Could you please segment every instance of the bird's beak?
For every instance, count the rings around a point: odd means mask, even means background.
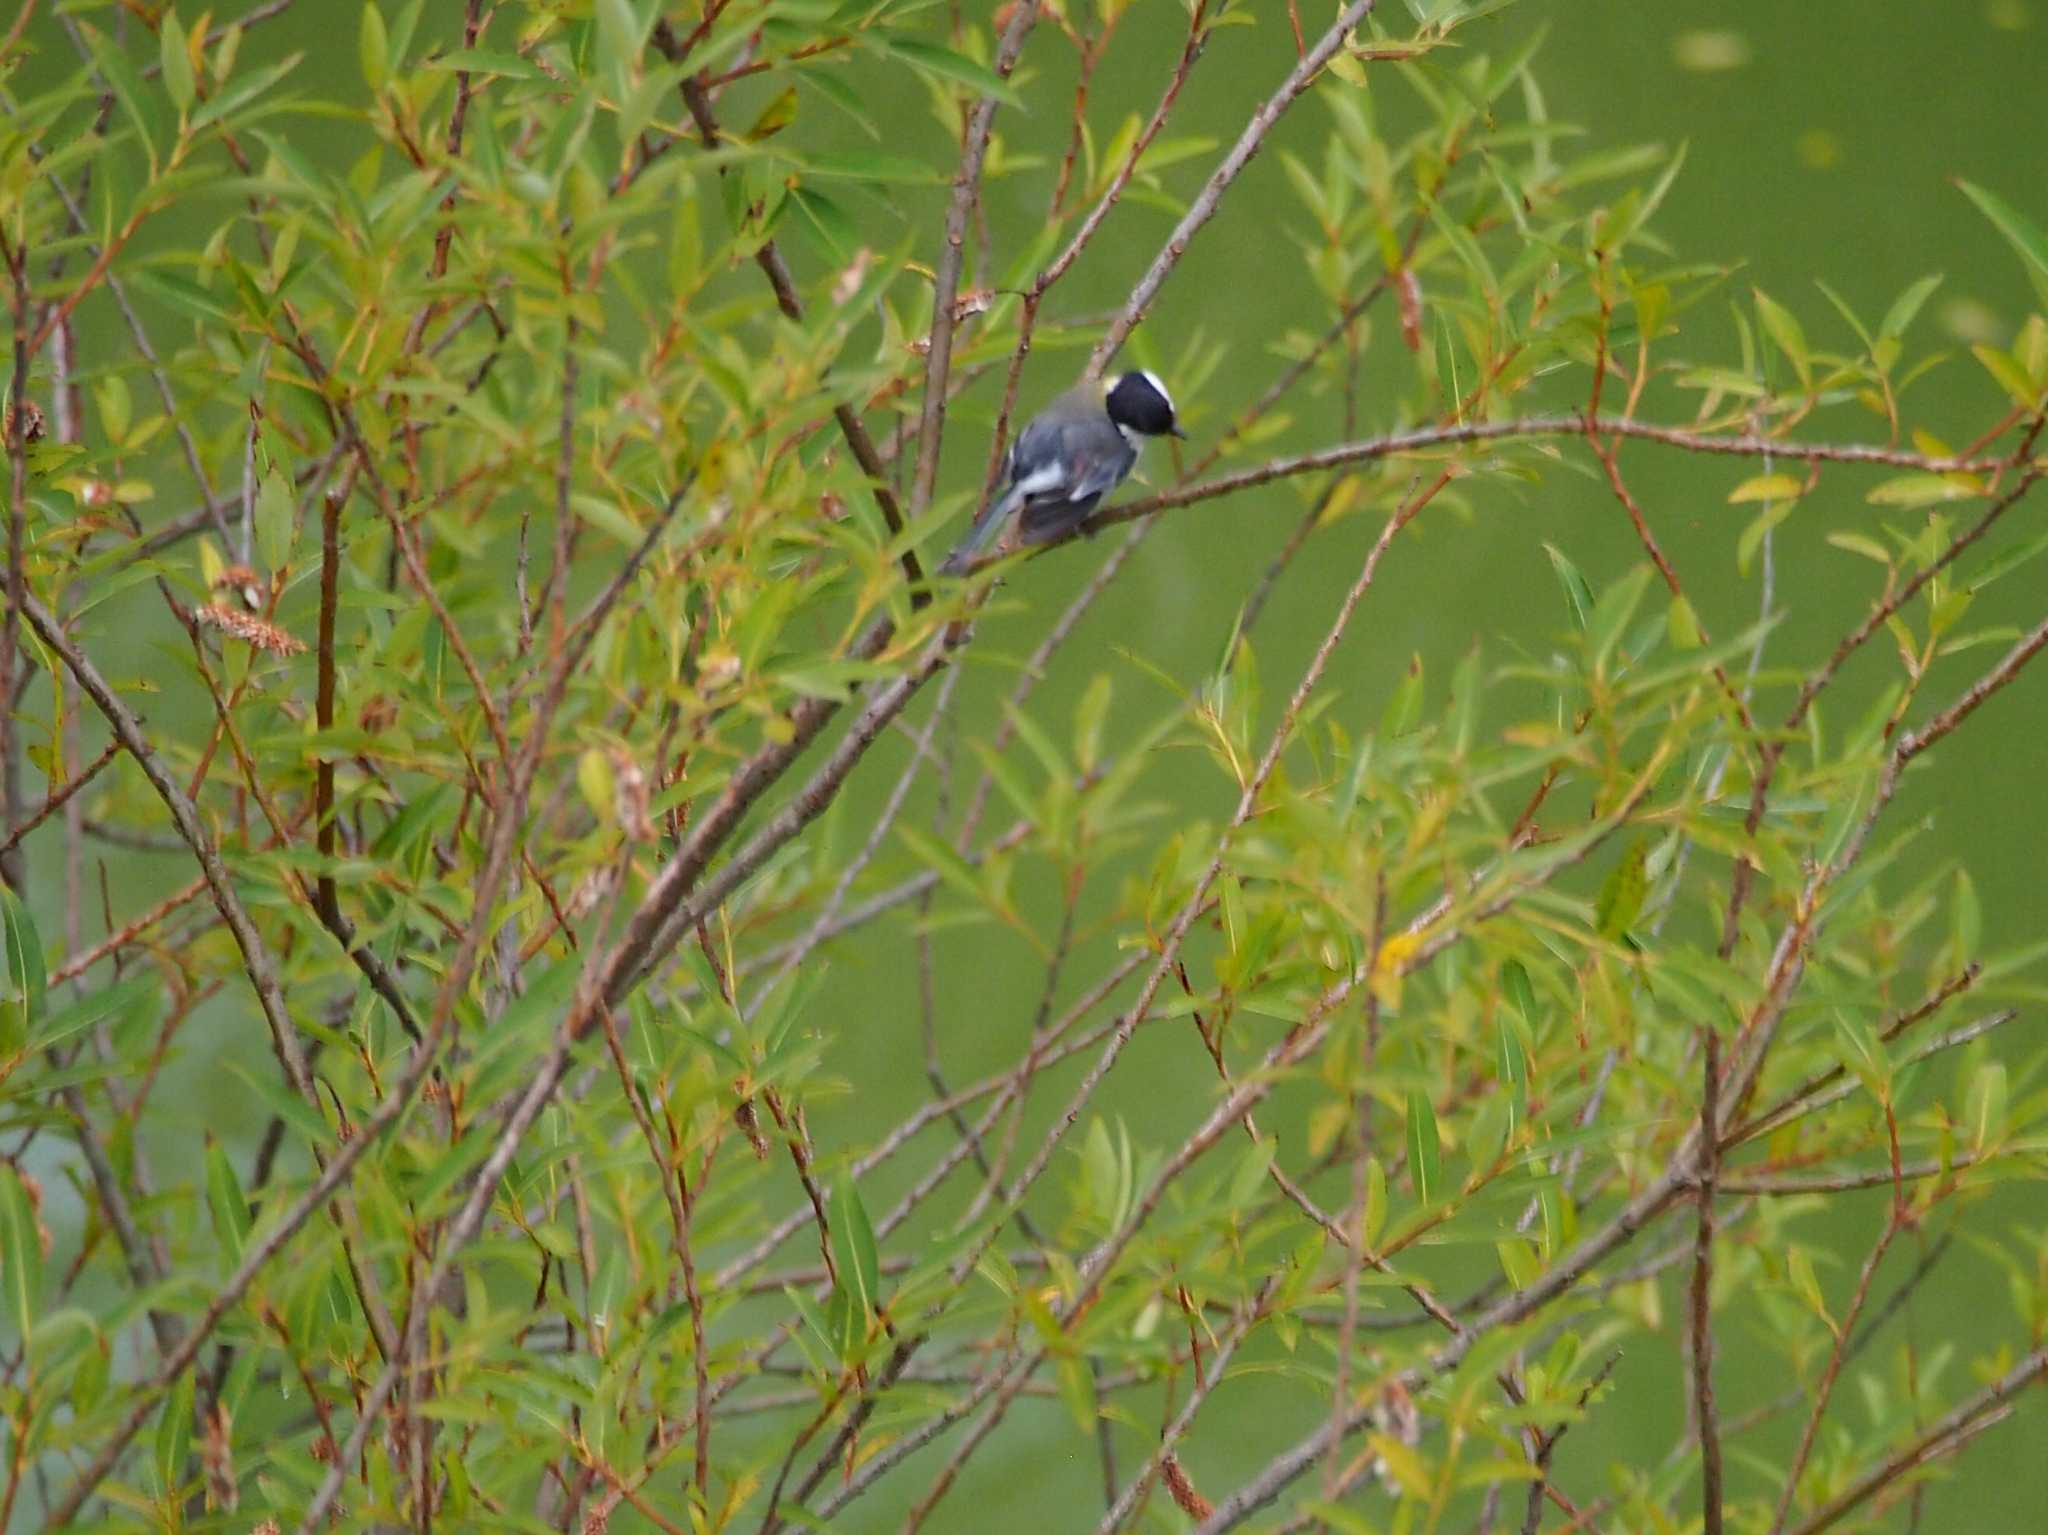
[[[1187,440],[1188,434],[1177,423],[1168,427],[1169,434],[1176,439]]]

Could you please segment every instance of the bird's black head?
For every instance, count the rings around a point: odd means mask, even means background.
[[[1122,373],[1108,388],[1105,398],[1106,412],[1114,423],[1130,432],[1146,436],[1186,436],[1177,424],[1173,402],[1159,379],[1147,370]]]

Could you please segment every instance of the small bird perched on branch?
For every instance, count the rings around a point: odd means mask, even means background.
[[[1081,526],[1105,495],[1122,483],[1134,467],[1144,438],[1167,435],[1183,437],[1171,398],[1155,374],[1143,370],[1123,373],[1110,381],[1086,380],[1054,399],[1019,432],[1005,459],[1000,494],[986,507],[959,546],[948,557],[942,569],[951,575],[967,569],[1016,513],[1021,544],[1045,543]]]

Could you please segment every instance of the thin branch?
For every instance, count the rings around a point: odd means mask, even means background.
[[[2018,1365],[1955,1408],[1924,1433],[1865,1474],[1794,1530],[1791,1535],[1819,1535],[1910,1471],[1961,1446],[1980,1428],[2010,1412],[2009,1399],[2048,1375],[2048,1349],[2038,1350],[2024,1358]]]
[[[933,317],[926,359],[925,385],[909,514],[914,522],[929,507],[936,481],[944,424],[955,321],[955,309],[970,211],[979,195],[982,166],[998,101],[993,94],[983,94],[968,115],[963,152],[954,181],[934,283]],[[1039,12],[1039,0],[1023,0],[1015,5],[996,52],[994,73],[1005,80],[1012,73]]]
[[[18,844],[59,810],[75,795],[88,786],[122,749],[122,743],[116,739],[109,741],[98,757],[64,783],[50,790],[39,808],[24,819],[0,844],[0,858],[11,853]]]
[[[1718,1036],[1711,1024],[1702,1027],[1702,1094],[1697,1160],[1697,1221],[1690,1303],[1690,1344],[1694,1405],[1702,1472],[1703,1535],[1721,1535],[1723,1516],[1721,1434],[1712,1376],[1715,1348],[1711,1311],[1712,1259],[1719,1146],[1718,1119],[1720,1064]]]
[[[1373,11],[1375,0],[1350,0],[1329,28],[1300,59],[1272,95],[1254,112],[1233,147],[1211,175],[1092,352],[1086,370],[1090,377],[1099,376],[1124,344],[1199,231],[1213,217],[1231,183],[1257,153],[1276,123],[1345,42],[1347,34]]]

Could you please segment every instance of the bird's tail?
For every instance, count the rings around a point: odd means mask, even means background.
[[[962,573],[974,563],[1001,531],[1021,499],[1013,486],[985,508],[961,541],[948,555],[940,568],[942,574],[955,575]]]

